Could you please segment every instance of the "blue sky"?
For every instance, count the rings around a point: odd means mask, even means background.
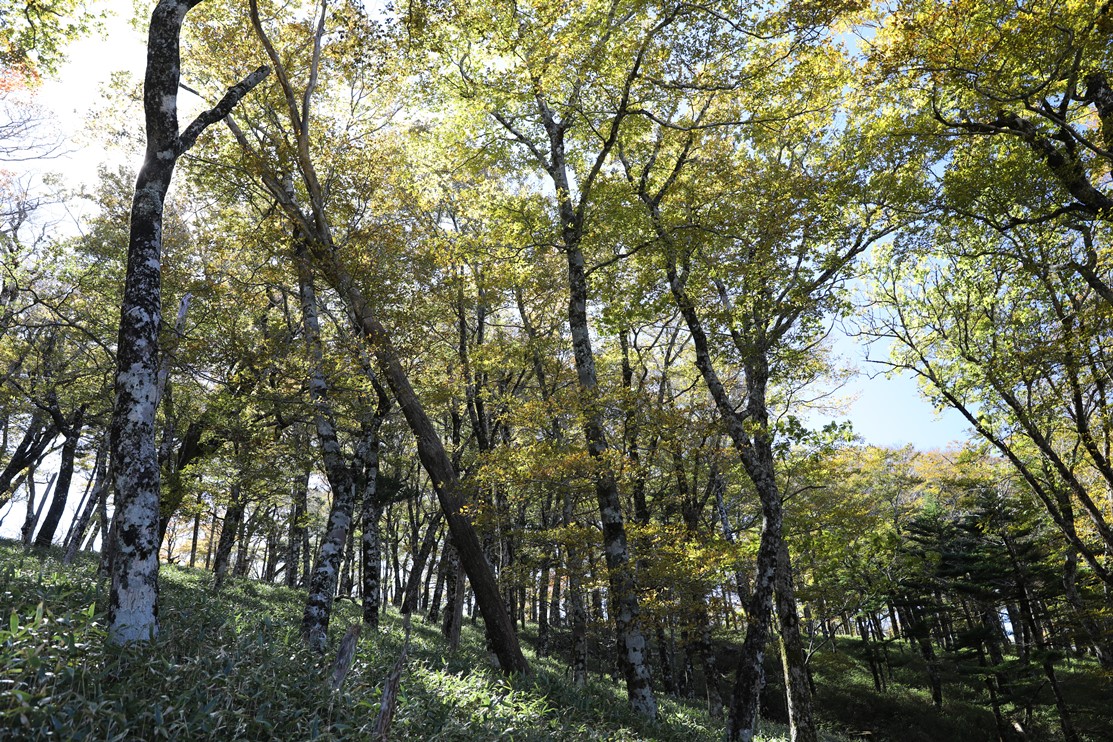
[[[878,342],[871,347],[862,339],[847,335],[841,323],[836,323],[829,338],[835,352],[859,372],[839,392],[840,396],[852,399],[846,412],[840,415],[815,418],[820,421],[849,419],[858,435],[867,443],[882,446],[898,447],[910,444],[921,450],[943,448],[969,438],[967,421],[957,412],[947,409],[937,413],[920,392],[916,380],[909,372],[887,376],[884,365],[870,362],[868,358],[887,358],[886,346]]]

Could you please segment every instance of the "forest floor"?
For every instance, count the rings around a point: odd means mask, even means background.
[[[247,580],[233,580],[214,594],[209,574],[165,565],[161,573],[161,636],[156,644],[127,650],[106,648],[103,586],[97,586],[95,557],[83,556],[73,567],[63,567],[58,551],[26,553],[17,543],[0,540],[0,629],[0,740],[251,739],[367,739],[378,712],[382,687],[405,642],[401,617],[388,610],[377,633],[364,631],[353,668],[339,691],[328,690],[328,664],[302,648],[298,633],[304,595],[296,590]],[[535,671],[529,678],[505,678],[488,667],[480,627],[466,620],[459,650],[449,655],[438,630],[418,619],[413,623],[410,647],[390,737],[398,740],[669,740],[698,742],[723,739],[722,723],[709,719],[701,703],[660,694],[661,720],[651,725],[628,713],[621,686],[593,674],[586,689],[572,686],[562,658],[539,658],[532,652],[530,631],[525,632],[525,649]],[[855,739],[922,741],[993,739],[992,715],[962,698],[975,698],[956,681],[941,713],[934,709],[914,662],[894,648],[894,687],[879,695],[852,641],[837,652],[816,654],[817,712],[827,742]],[[1087,740],[1112,739],[1111,682],[1087,666],[1067,671],[1064,684],[1083,712],[1078,715]],[[336,640],[359,616],[359,605],[345,600],[338,605],[330,627]],[[769,722],[759,739],[769,742],[784,739],[784,727]],[[773,702],[765,711],[774,720],[781,712]]]

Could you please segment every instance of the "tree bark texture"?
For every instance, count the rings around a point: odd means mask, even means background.
[[[361,590],[363,622],[373,628],[377,628],[381,603],[381,543],[380,522],[384,507],[383,497],[379,487],[380,445],[380,428],[389,410],[390,401],[385,392],[371,375],[378,397],[378,407],[372,412],[366,413],[361,421],[362,434],[357,450],[357,461],[358,477],[361,490]]]
[[[301,628],[302,637],[313,651],[323,653],[326,647],[327,631],[337,587],[341,558],[351,525],[356,496],[356,483],[343,458],[328,394],[328,385],[324,376],[322,348],[315,290],[303,244],[299,243],[296,259],[304,333],[310,369],[309,387],[317,436],[333,498],[327,525],[309,581],[309,590]]]
[[[177,93],[180,76],[179,36],[186,13],[202,0],[161,0],[150,16],[144,96],[147,141],[143,164],[138,174],[131,211],[128,258],[118,340],[114,406],[111,427],[116,513],[108,619],[108,640],[119,645],[154,638],[158,632],[159,463],[155,435],[159,362],[158,333],[161,322],[161,260],[163,205],[177,158],[190,148],[204,129],[223,118],[269,71],[262,67],[229,91],[215,107],[203,113],[179,135],[177,108]]]
[[[656,701],[652,688],[647,642],[640,624],[640,610],[628,547],[620,497],[614,473],[605,461],[609,447],[606,437],[601,402],[598,397],[596,371],[587,315],[588,289],[583,255],[578,246],[568,247],[570,236],[566,235],[569,287],[568,316],[578,381],[584,409],[584,431],[589,455],[596,465],[594,483],[602,527],[604,554],[609,576],[610,610],[615,625],[618,662],[626,682],[629,705],[637,714],[654,719],[657,713]]]

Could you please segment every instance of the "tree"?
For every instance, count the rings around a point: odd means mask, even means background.
[[[365,283],[366,258],[388,247],[371,240],[363,216],[371,223],[379,215],[360,211],[367,180],[352,180],[350,189],[325,187],[333,184],[318,171],[319,158],[329,139],[318,139],[318,131],[347,139],[328,151],[355,154],[376,141],[371,135],[381,123],[378,110],[363,98],[365,68],[352,66],[352,60],[365,60],[364,53],[350,54],[356,42],[383,41],[387,47],[391,39],[353,7],[343,6],[331,11],[327,3],[313,9],[314,24],[281,27],[292,34],[293,40],[267,30],[272,22],[262,14],[258,3],[251,3],[251,38],[261,46],[275,68],[277,85],[258,118],[249,118],[246,131],[229,118],[229,125],[258,188],[281,207],[283,218],[294,225],[305,245],[310,268],[331,286],[345,306],[349,327],[374,363],[377,376],[390,391],[414,434],[419,456],[433,483],[457,549],[481,607],[492,648],[505,672],[522,672],[528,669],[493,575],[468,516],[463,512],[464,494],[452,462],[409,377],[391,331],[385,326],[374,288]],[[332,109],[315,107],[327,84],[348,85],[356,102],[346,123],[329,132]],[[306,58],[293,55],[287,62],[283,44],[300,44],[308,38]],[[346,33],[327,38],[330,21],[338,24]]]
[[[158,333],[161,321],[161,235],[163,205],[177,159],[192,147],[202,130],[226,117],[235,105],[270,72],[263,66],[230,89],[216,106],[206,111],[180,132],[177,119],[177,93],[180,74],[179,38],[185,14],[202,0],[161,0],[151,15],[144,94],[147,146],[142,167],[138,175],[132,207],[127,269],[117,350],[116,398],[112,423],[112,447],[117,511],[109,611],[109,640],[121,645],[154,637],[158,634],[157,606],[159,469],[155,437],[155,414],[158,403]]]

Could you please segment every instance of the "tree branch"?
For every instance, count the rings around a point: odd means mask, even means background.
[[[182,155],[192,147],[198,137],[207,127],[227,117],[239,102],[270,73],[270,68],[266,66],[261,66],[237,84],[230,88],[215,106],[199,115],[182,133],[178,138],[177,155]]]

